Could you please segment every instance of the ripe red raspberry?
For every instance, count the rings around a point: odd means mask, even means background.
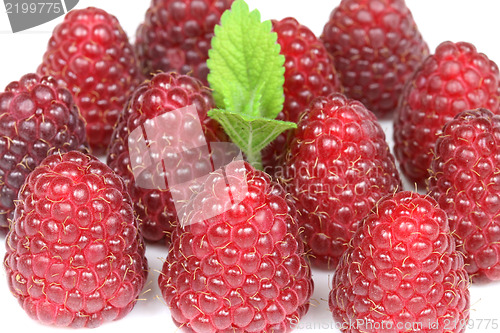
[[[136,213],[142,222],[141,227],[144,238],[151,241],[158,241],[164,239],[169,242],[171,232],[177,223],[177,215],[174,202],[169,189],[162,187],[160,183],[154,188],[146,188],[136,184],[131,162],[137,162],[136,166],[142,164],[151,155],[159,152],[145,150],[136,155],[137,160],[131,161],[130,148],[134,149],[141,144],[135,139],[130,137],[131,133],[138,128],[166,113],[191,105],[195,106],[204,131],[192,137],[185,138],[179,143],[178,138],[181,128],[163,128],[145,139],[149,145],[155,142],[165,143],[165,149],[173,145],[186,150],[194,147],[198,147],[206,141],[214,141],[224,137],[224,133],[217,123],[207,116],[207,112],[214,107],[213,99],[210,91],[195,78],[175,73],[158,73],[150,81],[146,81],[138,87],[127,104],[117,123],[108,152],[107,163],[116,173],[123,177],[132,199]],[[188,161],[176,161],[175,166],[178,173],[186,172],[188,174],[195,173],[197,166]],[[167,179],[169,170],[160,170],[152,177],[162,180]],[[187,177],[193,179],[197,177]]]
[[[451,230],[456,239],[457,249],[465,254],[466,269],[474,281],[500,280],[500,223],[498,219],[500,212],[500,177],[498,173],[498,165],[500,165],[500,116],[492,114],[489,110],[483,109],[461,112],[452,120],[445,125],[442,132],[436,143],[436,153],[431,165],[429,184],[429,192],[446,212],[448,216]]]
[[[122,29],[117,19],[101,9],[90,7],[85,9],[73,10],[66,15],[64,21],[55,28],[38,71],[42,75],[50,75],[55,77],[61,85],[65,86],[75,95],[75,101],[87,123],[87,134],[90,145],[94,153],[103,153],[109,142],[115,123],[128,97],[142,80],[137,59],[126,34]]]
[[[428,170],[430,166],[436,141],[445,123],[452,119],[457,114],[466,110],[484,107],[495,113],[500,112],[500,76],[498,66],[483,54],[477,52],[475,47],[471,44],[462,42],[457,43],[445,42],[437,47],[434,55],[429,56],[407,84],[397,111],[394,126],[395,155],[399,162],[403,174],[407,176],[411,181],[423,186],[429,174]]]
[[[273,20],[273,30],[278,36],[277,40],[281,47],[281,52],[285,57],[285,77],[284,90],[285,100],[283,111],[277,116],[278,120],[298,122],[300,115],[306,110],[313,98],[327,95],[341,90],[340,82],[334,67],[332,59],[321,42],[308,27],[300,24],[293,18],[286,18],[280,21]],[[282,165],[287,138],[287,131],[276,138],[263,152],[263,163],[268,173],[274,173],[274,168]]]
[[[365,217],[380,198],[399,189],[401,184],[393,157],[386,142],[384,133],[373,114],[358,101],[350,100],[336,92],[328,97],[315,99],[311,104],[310,110],[301,118],[287,154],[283,181],[287,190],[291,195],[299,212],[298,219],[306,245],[310,249],[312,263],[324,268],[334,269],[347,244],[358,227],[360,221]]]
[[[130,201],[122,180],[103,163],[92,157],[75,151],[62,154],[57,154],[46,158],[29,176],[20,193],[13,222],[6,240],[7,251],[4,262],[10,289],[29,316],[45,324],[67,327],[96,327],[105,322],[120,319],[132,309],[147,277],[147,265],[142,241]]]
[[[206,62],[214,33],[214,26],[219,23],[222,13],[231,7],[233,0],[153,0],[150,7],[146,13],[144,22],[139,26],[136,35],[135,49],[139,58],[143,74],[149,77],[158,71],[169,72],[173,71],[183,74],[190,74],[202,81],[204,85],[208,85],[207,76],[209,71]]]
[[[240,161],[229,164],[223,173],[220,169],[209,176],[201,191],[192,198],[193,206],[204,205],[178,228],[173,238],[173,243],[159,278],[160,288],[176,324],[196,333],[235,332],[290,332],[307,311],[313,287],[309,266],[304,257],[303,244],[298,235],[299,231],[295,216],[295,208],[289,203],[282,187],[270,180],[269,175],[254,169],[247,163]]]
[[[59,86],[52,77],[40,77],[35,74],[26,74],[18,81],[11,82],[0,95],[0,166],[0,229],[8,227],[14,211],[14,201],[17,197],[19,190],[29,173],[46,157],[51,154],[77,149],[86,151],[85,123],[73,101],[73,97],[69,91]]]
[[[378,116],[382,117],[396,109],[400,95],[406,82],[428,54],[428,48],[417,28],[411,13],[403,0],[342,0],[339,6],[333,10],[321,37],[327,49],[334,56],[334,62],[347,96],[360,101]]]
[[[339,263],[333,279],[329,300],[330,308],[336,321],[340,323],[355,323],[342,331],[346,333],[367,332],[365,333],[388,332],[394,333],[415,332],[453,333],[464,332],[468,323],[470,302],[468,275],[465,269],[462,255],[455,250],[455,242],[450,233],[446,214],[433,199],[411,192],[400,192],[383,199],[365,220],[349,244],[349,247]]]

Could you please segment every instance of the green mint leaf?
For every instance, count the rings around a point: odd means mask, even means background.
[[[282,132],[289,129],[293,129],[297,127],[296,123],[243,115],[238,113],[219,109],[213,109],[207,113],[212,118],[219,122],[226,132],[237,146],[246,154],[249,161],[256,163],[255,167],[259,167],[260,157],[260,151],[276,138]]]
[[[232,140],[245,153],[247,160],[257,168],[262,168],[262,160],[260,151],[285,130],[296,128],[296,124],[274,120],[283,107],[284,99],[283,87],[285,70],[284,66],[285,58],[280,53],[280,46],[277,42],[277,34],[272,31],[272,25],[270,21],[261,22],[260,13],[256,10],[251,12],[244,0],[236,0],[230,9],[222,15],[220,24],[215,27],[215,34],[212,40],[212,45],[207,63],[210,71],[208,80],[212,89],[217,109],[209,112],[209,116],[219,122]]]
[[[250,12],[248,5],[242,0],[236,0],[231,8],[222,15],[220,25],[215,26],[215,35],[212,40],[212,45],[207,63],[210,70],[208,80],[214,92],[214,96],[217,107],[244,115],[274,119],[282,109],[284,101],[283,87],[285,70],[284,66],[285,58],[280,53],[280,46],[277,42],[277,34],[272,32],[272,25],[270,21],[261,22],[260,13],[256,10]]]

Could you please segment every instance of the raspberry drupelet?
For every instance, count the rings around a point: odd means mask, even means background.
[[[146,13],[144,21],[137,29],[135,47],[143,74],[148,77],[160,71],[167,72],[177,72],[181,74],[189,74],[201,80],[204,85],[208,85],[207,76],[209,71],[206,62],[214,33],[214,28],[219,22],[224,11],[230,8],[233,0],[153,0]]]
[[[174,147],[180,150],[186,150],[215,141],[226,140],[225,134],[219,124],[207,116],[207,112],[215,107],[210,90],[202,85],[200,81],[192,77],[175,73],[158,73],[150,80],[145,82],[138,87],[128,102],[116,125],[108,151],[107,164],[119,175],[124,179],[127,189],[130,193],[136,213],[141,221],[141,228],[144,238],[149,241],[158,241],[163,240],[169,243],[171,234],[178,221],[174,200],[168,186],[163,186],[165,182],[154,186],[144,187],[137,183],[133,170],[134,165],[141,164],[155,154]],[[159,129],[146,138],[145,143],[149,145],[159,143],[160,152],[156,152],[149,146],[143,151],[136,153],[136,146],[140,145],[142,137],[136,138],[131,134],[145,125],[163,117],[168,117],[168,112],[191,106],[195,107],[202,128],[199,133],[183,134],[184,128],[181,124],[173,127]],[[189,175],[196,173],[198,158],[194,157],[194,162],[187,160],[171,161],[172,168],[168,170],[161,170],[154,176],[164,180],[173,172],[179,174],[184,172]],[[187,157],[179,155],[173,156],[166,153],[153,158],[173,159]],[[192,179],[197,177],[186,177]]]
[[[435,156],[431,164],[428,188],[430,195],[434,197],[442,209],[446,211],[449,219],[450,229],[456,241],[458,250],[464,253],[466,268],[473,282],[500,281],[500,222],[498,218],[500,211],[500,179],[499,175],[500,155],[500,116],[492,113],[486,109],[477,109],[462,112],[444,126],[442,133],[436,143]]]
[[[433,55],[429,56],[407,84],[405,88],[397,110],[394,125],[394,151],[402,172],[409,180],[420,186],[425,186],[425,182],[429,175],[429,168],[432,160],[436,142],[444,125],[460,112],[472,109],[484,107],[496,114],[500,112],[500,74],[497,65],[485,55],[478,52],[472,44],[464,42],[453,43],[448,41],[440,44]]]
[[[399,333],[410,332],[465,333],[469,318],[470,299],[468,275],[465,269],[462,254],[455,249],[455,241],[451,235],[446,214],[432,198],[409,192],[398,192],[381,200],[360,226],[339,263],[332,282],[329,303],[333,316],[338,323],[356,323],[342,330],[346,333],[355,333],[359,332],[374,333],[382,332]]]
[[[314,98],[328,95],[332,93],[341,91],[341,85],[331,57],[322,43],[309,28],[299,23],[296,19],[289,17],[282,20],[272,20],[273,31],[277,33],[277,41],[281,47],[280,53],[285,56],[285,82],[283,87],[285,98],[283,109],[279,114],[276,119],[285,121],[298,122],[300,115],[306,111],[309,105]],[[272,175],[282,172],[285,149],[288,142],[288,137],[291,131],[287,131],[276,138],[269,146],[264,149],[262,158],[265,171]]]
[[[199,205],[200,209],[178,227],[173,238],[173,243],[165,262],[159,280],[160,290],[170,309],[174,322],[179,326],[196,333],[263,332],[290,332],[307,312],[313,287],[309,265],[305,258],[294,206],[288,202],[286,192],[266,174],[253,168],[246,162],[239,161],[228,164],[223,173],[220,169],[209,176],[201,191],[192,198],[194,206]]]
[[[285,164],[284,177],[281,179],[297,207],[299,224],[303,229],[302,235],[311,256],[311,263],[324,268],[334,269],[347,244],[363,219],[370,211],[379,199],[387,194],[401,190],[401,182],[396,168],[394,159],[385,140],[385,135],[374,114],[365,108],[360,102],[348,99],[342,94],[335,93],[329,96],[315,99],[306,114],[300,120],[293,139],[288,148]]]
[[[338,6],[332,12],[329,20],[325,26],[321,38],[327,49],[333,57],[335,66],[339,74],[346,96],[358,100],[379,117],[383,117],[393,112],[396,108],[404,86],[429,53],[428,47],[418,29],[411,13],[404,0],[342,0]]]
[[[61,85],[67,87],[72,93],[76,103],[86,121],[87,134],[90,146],[94,154],[103,154],[108,145],[113,129],[126,101],[137,85],[141,83],[143,79],[136,56],[127,36],[116,17],[99,8],[90,7],[83,9],[73,9],[65,16],[64,21],[55,28],[49,42],[41,64],[38,69],[38,73],[42,75],[50,75],[56,78]]]
[[[147,264],[143,242],[127,191],[121,178],[103,163],[91,156],[75,151],[49,156],[30,174],[20,191],[12,225],[6,239],[7,251],[4,262],[10,290],[30,317],[44,324],[65,327],[96,327],[106,322],[120,319],[132,310],[147,278]]]
[[[17,198],[18,192],[30,172],[34,170],[44,158],[51,154],[73,150],[87,151],[88,147],[85,132],[85,122],[74,103],[72,95],[69,91],[59,86],[54,78],[46,76],[41,77],[35,74],[26,74],[17,81],[11,82],[0,95],[0,129],[1,133],[0,142],[0,229],[7,229],[14,213],[14,202]]]

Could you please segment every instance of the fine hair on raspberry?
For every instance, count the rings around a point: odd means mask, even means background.
[[[7,229],[14,212],[14,202],[17,198],[18,192],[29,173],[35,169],[44,158],[51,154],[73,150],[79,150],[84,151],[88,149],[85,131],[85,122],[74,102],[72,94],[66,89],[58,85],[57,81],[52,77],[30,73],[22,76],[19,80],[11,82],[0,95],[0,166],[0,229]]]
[[[441,136],[436,141],[434,156],[431,166],[428,188],[430,194],[448,214],[451,232],[457,243],[457,249],[465,255],[466,269],[474,282],[483,282],[500,281],[500,224],[498,217],[500,210],[500,181],[498,168],[500,164],[500,115],[496,115],[484,108],[460,112],[444,126]]]
[[[63,327],[97,327],[104,323],[122,318],[132,310],[146,281],[148,269],[144,246],[130,199],[122,179],[107,166],[92,156],[75,151],[49,156],[30,174],[20,191],[12,224],[6,239],[6,253],[4,264],[10,290],[30,317],[44,324]]]
[[[288,147],[284,168],[284,175],[280,178],[297,208],[299,225],[303,228],[302,235],[312,263],[319,267],[333,270],[352,236],[362,220],[382,197],[401,189],[401,183],[394,159],[385,140],[385,135],[374,114],[358,101],[352,100],[339,93],[335,93],[328,96],[315,99],[299,121],[294,137]]]
[[[115,172],[123,178],[133,201],[135,211],[141,221],[141,231],[146,240],[155,242],[160,241],[170,243],[171,234],[178,222],[177,214],[174,200],[168,187],[157,185],[146,188],[136,181],[132,168],[132,163],[142,164],[150,158],[151,154],[160,153],[156,158],[165,159],[172,155],[152,151],[151,142],[161,142],[159,150],[171,149],[174,144],[178,150],[189,151],[193,147],[197,147],[215,141],[222,141],[227,140],[225,133],[217,122],[207,116],[207,112],[215,107],[211,91],[197,79],[193,77],[176,73],[158,73],[150,79],[139,85],[127,103],[116,124],[108,150],[107,163]],[[146,139],[141,136],[135,139],[131,134],[145,126],[147,122],[152,122],[189,106],[194,106],[196,115],[199,121],[196,126],[201,127],[200,131],[192,134],[186,133],[182,124],[178,124],[173,128],[161,128],[153,133]],[[171,173],[191,175],[191,179],[196,179],[193,175],[197,172],[199,157],[191,160],[182,160],[181,153],[174,158],[180,158],[171,169],[155,172],[155,177],[164,181]],[[137,152],[136,146],[143,143],[150,146]]]
[[[203,208],[178,226],[172,239],[173,243],[164,264],[159,280],[160,288],[176,325],[196,333],[237,332],[290,332],[309,309],[309,300],[314,289],[309,265],[305,258],[303,244],[300,240],[295,208],[287,199],[286,191],[266,174],[253,168],[247,162],[237,161],[229,163],[223,170],[219,169],[210,175],[201,190],[191,199]],[[236,202],[228,197],[242,199]]]
[[[333,277],[329,300],[329,306],[337,323],[356,323],[343,329],[344,333],[414,332],[463,333],[469,324],[470,295],[469,290],[469,277],[465,268],[462,254],[456,250],[454,238],[450,234],[447,215],[432,198],[412,192],[402,191],[383,198],[361,224],[340,261]]]

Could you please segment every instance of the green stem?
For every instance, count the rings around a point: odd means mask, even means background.
[[[256,152],[258,153],[250,154],[252,153],[245,153],[247,161],[256,169],[261,170],[263,170],[262,156],[260,152]]]

